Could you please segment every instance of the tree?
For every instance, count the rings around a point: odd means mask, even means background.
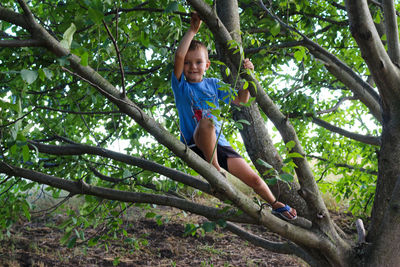
[[[1,90],[1,175],[2,226],[7,229],[21,212],[29,218],[29,204],[25,198],[27,190],[44,186],[56,197],[63,190],[69,192],[69,196],[86,195],[80,216],[71,212],[70,229],[85,227],[99,219],[91,211],[101,214],[109,212],[116,216],[131,203],[166,205],[202,215],[256,244],[272,251],[297,255],[313,266],[395,266],[400,260],[398,252],[400,242],[399,113],[399,43],[396,5],[392,1],[370,2],[364,0],[346,1],[344,5],[331,1],[270,1],[268,5],[261,1],[217,1],[189,0],[185,3],[176,1],[101,1],[97,0],[45,2],[4,1],[0,4]],[[255,100],[249,106],[233,112],[221,111],[227,123],[225,129],[236,148],[242,151],[246,149],[256,168],[270,182],[275,194],[298,209],[300,218],[292,223],[282,221],[229,183],[213,168],[177,139],[179,135],[169,82],[173,52],[187,24],[191,9],[196,10],[207,25],[198,36],[210,47],[213,64],[209,74],[219,76],[233,85],[240,83],[250,91]],[[366,238],[360,223],[359,242],[355,242],[335,225],[321,196],[321,191],[332,190],[338,198],[350,198],[353,212],[371,220]],[[247,232],[234,223],[260,224],[288,240],[276,245]],[[183,196],[182,191],[186,186],[221,199],[221,206],[217,208],[197,203]],[[257,73],[244,73],[239,68],[245,54],[251,57]],[[271,121],[282,139],[277,143],[265,126],[267,119]],[[116,152],[106,148],[128,139],[126,153]],[[332,187],[323,180],[331,172],[342,178]],[[246,148],[236,141],[235,127],[240,129]],[[78,237],[71,232],[65,238],[73,243]],[[298,182],[287,180],[293,170]],[[202,180],[195,177],[196,172],[206,179]]]

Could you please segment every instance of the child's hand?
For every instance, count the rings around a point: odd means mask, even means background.
[[[247,58],[245,60],[244,58],[244,62],[243,65],[244,69],[248,69],[252,71],[254,71],[254,66],[252,62]]]
[[[190,28],[196,33],[199,31],[202,21],[199,16],[196,12],[193,12],[191,16]]]

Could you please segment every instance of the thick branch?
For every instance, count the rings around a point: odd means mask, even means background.
[[[206,183],[182,172],[169,168],[157,163],[148,160],[127,155],[122,153],[116,152],[102,148],[87,145],[75,144],[59,146],[55,145],[47,145],[33,141],[28,141],[32,146],[37,148],[40,152],[55,155],[80,155],[87,154],[96,155],[108,158],[147,170],[156,172],[177,181],[210,194],[211,192],[210,186]]]
[[[262,8],[272,17],[279,22],[282,27],[286,29],[294,32],[300,35],[303,40],[301,41],[303,46],[308,48],[310,52],[317,58],[323,62],[328,71],[332,73],[336,77],[350,89],[370,110],[372,114],[376,117],[378,121],[382,121],[381,109],[379,102],[380,98],[371,85],[366,82],[348,66],[332,54],[300,32],[285,23],[269,11],[265,6],[262,1],[259,1]]]
[[[269,241],[251,233],[248,231],[233,223],[228,222],[225,228],[237,235],[243,239],[248,241],[257,246],[267,249],[272,252],[283,254],[293,254],[303,259],[312,266],[318,266],[314,259],[306,252],[301,248],[291,242],[275,242]]]
[[[387,53],[378,33],[375,26],[369,10],[368,5],[366,0],[354,0],[350,1],[346,0],[346,6],[350,23],[350,29],[352,34],[360,48],[363,57],[368,66],[370,71],[379,90],[384,104],[385,105],[387,101],[394,101],[398,102],[400,98],[400,72],[397,66],[392,61]]]
[[[155,194],[141,193],[124,191],[90,185],[81,180],[75,181],[66,180],[61,178],[30,170],[12,166],[4,162],[0,162],[0,172],[9,175],[17,177],[22,177],[41,184],[45,184],[69,192],[73,195],[79,194],[96,196],[104,199],[115,200],[126,202],[156,204],[158,205],[174,207],[185,211],[204,216],[212,220],[224,219],[242,223],[255,223],[255,221],[250,217],[244,214],[237,216],[237,210],[223,211],[219,209],[209,207],[195,203],[179,198]]]
[[[38,40],[32,39],[28,39],[30,40],[0,40],[0,47],[39,47],[44,45],[44,43]]]
[[[156,192],[161,192],[180,198],[184,198],[176,192],[171,190],[165,191],[157,189],[157,185],[150,183],[142,183],[138,182],[136,178],[133,176],[126,177],[122,178],[116,178],[108,176],[105,175],[96,170],[94,167],[90,166],[89,168],[93,173],[95,176],[104,181],[107,181],[115,184],[124,183],[128,179],[132,177],[135,178],[135,185],[141,186],[152,190]]]
[[[370,84],[363,80],[349,67],[344,63],[324,49],[310,40],[305,43],[305,47],[307,47],[312,54],[321,61],[329,72],[337,78],[352,91],[357,98],[368,107],[371,113],[378,121],[382,122],[382,114],[379,96]]]
[[[3,20],[26,29],[28,29],[28,25],[25,20],[24,16],[9,9],[8,9],[1,7],[0,8],[0,20]]]
[[[389,56],[394,64],[400,67],[400,54],[399,37],[397,19],[396,12],[393,0],[383,0],[382,3],[383,7],[384,19],[385,26],[387,39],[388,51]]]

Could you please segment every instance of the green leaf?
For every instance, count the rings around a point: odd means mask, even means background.
[[[216,105],[214,103],[207,101],[205,101],[210,107],[215,108],[216,108]]]
[[[246,120],[242,119],[237,120],[238,124],[239,123],[250,125],[250,122]]]
[[[217,117],[219,117],[221,113],[221,110],[219,109],[213,109],[212,111],[211,109],[211,114]]]
[[[304,48],[302,47],[298,49],[294,54],[295,59],[299,62],[300,62],[304,59],[306,58],[306,54]]]
[[[381,13],[379,9],[377,9],[377,10],[374,17],[374,21],[376,24],[380,24],[381,20]]]
[[[218,219],[216,222],[218,226],[222,227],[226,227],[227,223],[226,220],[222,219]]]
[[[104,17],[104,14],[100,10],[92,8],[89,8],[88,13],[89,18],[96,24],[101,24]]]
[[[243,84],[243,89],[246,90],[247,89],[249,85],[248,81],[245,81],[244,86]]]
[[[280,179],[286,182],[292,182],[294,180],[294,176],[290,174],[284,173],[279,175]]]
[[[68,233],[67,231],[61,239],[60,238],[60,243],[64,245],[66,244],[69,239],[70,235],[71,237],[72,232],[70,230]]]
[[[256,160],[257,163],[269,169],[273,169],[273,166],[272,166],[263,160],[259,158],[259,159]]]
[[[39,69],[38,72],[38,76],[41,81],[44,81],[46,77],[45,76],[44,71],[41,69]]]
[[[164,12],[167,13],[172,13],[178,11],[179,5],[177,1],[172,1],[174,2],[169,3],[167,7],[165,8]]]
[[[292,141],[287,142],[285,146],[286,146],[286,147],[289,151],[293,148],[294,148],[296,144],[295,141],[291,140]]]
[[[77,237],[75,236],[71,238],[67,244],[67,247],[70,248],[74,247],[75,243],[76,243]]]
[[[278,35],[280,32],[280,23],[276,22],[270,29],[271,34],[274,36]]]
[[[153,212],[147,212],[145,216],[145,218],[154,218],[157,214]]]
[[[229,76],[230,74],[230,69],[228,68],[226,68],[225,71],[226,76]]]
[[[27,201],[22,201],[21,206],[23,210],[25,218],[26,217],[30,222],[31,217],[29,203],[28,205]]]
[[[214,222],[206,222],[202,224],[202,228],[203,228],[205,232],[210,232],[214,231],[214,230],[216,227],[216,223]]]
[[[125,178],[130,177],[132,176],[132,172],[130,170],[126,169],[124,169],[123,174],[124,179]]]
[[[21,70],[21,76],[23,80],[29,84],[31,84],[36,80],[38,76],[38,72],[37,71],[33,71],[25,69]]]
[[[276,178],[269,178],[271,179],[267,179],[264,181],[268,184],[266,185],[275,185],[276,184],[278,179]]]
[[[118,266],[120,262],[120,257],[116,257],[113,261],[113,266]]]
[[[90,239],[88,242],[88,246],[91,247],[95,246],[98,242],[101,237],[100,235],[99,235],[95,237]]]
[[[295,158],[304,158],[302,155],[296,152],[292,152],[294,153],[290,153],[289,152],[288,157]]]
[[[86,51],[85,53],[81,55],[81,60],[80,64],[83,66],[88,66],[88,54]]]
[[[75,27],[74,23],[71,23],[70,27],[64,32],[63,36],[63,40],[61,40],[60,44],[66,49],[70,49],[71,44],[73,39],[73,36],[76,30],[76,25]]]
[[[30,159],[30,155],[29,150],[30,152],[28,145],[24,145],[22,148],[22,151],[23,161],[26,162]]]

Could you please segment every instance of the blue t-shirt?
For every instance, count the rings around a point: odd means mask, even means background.
[[[193,83],[187,82],[183,73],[179,82],[173,72],[172,74],[171,85],[174,93],[175,101],[179,116],[180,122],[180,129],[182,133],[181,139],[182,143],[186,141],[188,145],[194,144],[193,136],[197,123],[195,116],[195,110],[206,110],[219,109],[219,99],[228,104],[230,100],[229,92],[225,91],[219,90],[219,80],[215,78],[204,78],[200,83]],[[217,139],[221,128],[221,124],[214,115],[211,114],[215,127]],[[229,146],[229,144],[222,132],[218,140],[218,144],[222,146]],[[213,103],[216,107],[211,107],[207,102]]]

